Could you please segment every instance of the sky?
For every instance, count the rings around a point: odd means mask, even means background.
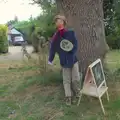
[[[37,5],[32,5],[28,4],[30,3],[30,0],[0,0],[0,24],[3,24],[10,20],[13,20],[16,15],[20,21],[23,20],[28,20],[32,14],[33,18],[34,17],[38,16],[41,12],[40,6],[39,8]]]

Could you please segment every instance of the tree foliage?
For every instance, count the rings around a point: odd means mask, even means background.
[[[40,5],[41,5],[43,11],[38,17],[30,19],[32,18],[30,17],[29,21],[25,21],[13,22],[13,26],[15,27],[23,33],[25,38],[28,42],[29,43],[31,44],[32,42],[31,37],[32,33],[31,30],[32,26],[35,26],[36,29],[35,29],[38,34],[40,32],[47,40],[50,36],[51,37],[55,30],[55,27],[53,23],[53,17],[55,16],[56,12],[56,7],[55,2],[50,2],[46,0],[44,0],[40,2],[38,1],[34,1],[34,4],[36,4],[36,3]]]
[[[25,37],[25,39],[29,42],[27,43],[31,43],[31,28],[34,24],[35,26],[37,31],[42,31],[42,36],[43,34],[46,38],[46,39],[51,36],[54,32],[55,31],[55,27],[53,23],[53,18],[57,13],[57,6],[55,0],[31,0],[31,4],[37,4],[41,7],[43,11],[41,15],[40,15],[36,18],[29,19],[29,21],[23,21],[21,22],[17,21],[17,23],[15,20],[11,21],[17,29],[18,29],[24,33]],[[117,48],[119,47],[115,45],[118,43],[120,34],[120,24],[119,26],[120,20],[120,0],[104,0],[103,8],[104,10],[104,18],[105,28],[106,38],[108,43],[111,48]]]
[[[103,8],[104,10],[104,19],[105,25],[106,35],[109,35],[112,31],[113,33],[114,25],[114,21],[113,23],[114,17],[114,2],[113,1],[115,0],[104,0]]]
[[[120,24],[119,26],[120,20],[120,6],[119,8],[120,4],[120,0],[104,0],[104,10],[105,20],[106,36],[107,41],[109,46],[113,49],[119,49],[120,47],[120,41],[119,43],[120,39]]]
[[[8,46],[7,33],[7,26],[1,25],[0,25],[0,53],[4,53],[8,52]]]

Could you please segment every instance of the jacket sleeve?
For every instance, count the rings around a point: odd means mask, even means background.
[[[55,43],[53,39],[50,43],[50,47],[49,56],[49,60],[48,58],[49,62],[51,62],[51,64],[54,59],[56,51],[55,47]]]
[[[76,53],[78,48],[78,44],[76,36],[74,31],[72,31],[72,39],[73,49],[69,52],[75,54]]]

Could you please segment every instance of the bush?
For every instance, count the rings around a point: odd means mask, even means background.
[[[7,32],[7,26],[3,25],[0,25],[0,53],[7,53],[8,51],[8,45]]]
[[[106,37],[106,39],[108,44],[111,49],[120,49],[120,36],[118,35],[112,35],[112,34]]]
[[[40,32],[42,36],[43,36],[47,39],[46,40],[50,37],[52,36],[55,31],[55,26],[53,22],[53,19],[54,15],[48,14],[43,14],[31,21],[25,21],[19,22],[13,26],[16,28],[23,33],[24,33],[24,39],[29,43],[27,44],[32,44],[32,39],[31,37],[32,33],[32,29],[31,29],[34,24],[35,28],[35,32],[38,33]]]
[[[31,34],[31,29],[32,25],[31,24],[28,24],[24,25],[19,26],[21,27],[16,27],[17,29],[23,33],[24,38],[27,42],[28,44],[32,44],[31,36],[32,32]]]

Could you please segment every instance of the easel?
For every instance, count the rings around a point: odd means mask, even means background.
[[[82,90],[81,89],[79,98],[78,103],[77,105],[79,106],[81,99],[81,98],[83,94],[86,95],[98,98],[100,102],[101,107],[104,114],[105,114],[105,110],[103,105],[101,97],[106,93],[107,97],[108,102],[109,101],[108,88],[106,82],[104,73],[102,64],[100,59],[99,59],[94,62],[88,67],[84,82]],[[100,65],[101,71],[103,75],[103,79],[100,84],[98,87],[97,85],[94,74],[92,69],[96,64],[100,63]]]

